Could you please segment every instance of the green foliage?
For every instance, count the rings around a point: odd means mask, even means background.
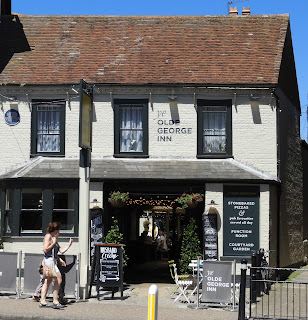
[[[114,191],[110,193],[110,197],[108,199],[109,202],[111,202],[111,200],[119,200],[123,202],[126,202],[129,198],[129,192],[123,193],[122,193],[119,191]]]
[[[3,249],[3,243],[1,235],[0,236],[0,249]]]
[[[113,224],[105,237],[104,242],[107,243],[119,244],[123,244],[123,234],[121,233],[120,232],[117,219],[116,221],[115,219],[113,222]],[[127,266],[128,259],[129,259],[127,255],[126,254],[124,246],[123,247],[123,267]]]
[[[204,197],[203,194],[198,193],[186,194],[188,193],[183,193],[181,196],[176,199],[175,198],[175,202],[177,202],[182,205],[183,210],[184,209],[188,207],[187,202],[189,201],[202,202]]]
[[[180,260],[179,262],[180,272],[183,273],[188,271],[188,266],[192,259],[196,260],[198,255],[202,257],[202,253],[199,240],[198,235],[196,231],[197,227],[194,219],[192,217],[184,230],[183,235],[180,254]]]

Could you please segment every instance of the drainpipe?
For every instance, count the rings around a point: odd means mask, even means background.
[[[281,152],[280,147],[281,149],[280,138],[280,111],[281,113],[280,106],[280,101],[278,96],[275,92],[275,90],[273,90],[273,95],[275,96],[276,100],[276,121],[277,151],[277,177],[279,181],[281,177]],[[277,200],[276,198],[277,204],[277,237],[276,266],[280,268],[280,205],[281,187],[281,183],[277,189]]]

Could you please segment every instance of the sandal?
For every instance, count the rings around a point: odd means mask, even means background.
[[[65,306],[59,303],[57,304],[53,304],[53,308],[56,309],[60,309],[65,308]]]
[[[39,306],[41,308],[50,308],[51,306],[47,304],[44,304],[40,303]]]

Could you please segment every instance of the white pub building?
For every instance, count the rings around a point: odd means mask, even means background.
[[[144,261],[140,241],[144,221],[149,220],[156,229],[152,233],[163,231],[167,240],[169,259],[178,258],[182,232],[190,217],[196,220],[205,258],[239,261],[260,248],[275,250],[269,259],[272,266],[292,266],[303,261],[303,186],[300,131],[300,108],[289,15],[252,15],[246,10],[241,14],[223,16],[38,16],[19,15],[11,22],[20,35],[9,43],[11,50],[1,53],[0,76],[1,137],[0,188],[1,231],[5,252],[42,252],[42,240],[49,221],[58,221],[62,224],[60,243],[70,237],[75,238],[69,254],[81,254],[81,291],[87,288],[90,268],[88,223],[93,204],[102,211],[104,236],[114,220],[118,220],[131,266]],[[88,210],[78,210],[85,194],[80,193],[79,154],[80,78],[93,87],[93,127]],[[184,193],[200,193],[205,199],[194,208],[183,209],[176,206],[175,199]],[[129,192],[130,199],[123,208],[112,207],[108,200],[112,191]],[[25,44],[21,50],[18,40]]]

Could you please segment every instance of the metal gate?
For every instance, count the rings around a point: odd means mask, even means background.
[[[249,318],[254,319],[308,319],[308,268],[297,269],[291,268],[250,267],[250,291]]]

